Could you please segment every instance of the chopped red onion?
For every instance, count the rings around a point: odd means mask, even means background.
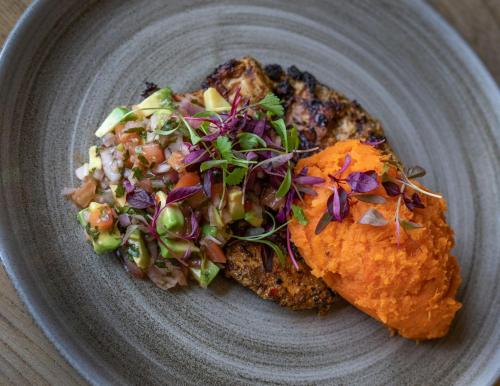
[[[160,174],[167,173],[171,168],[171,166],[166,162],[164,162],[154,166],[152,170],[154,174]]]
[[[120,214],[118,217],[118,221],[120,225],[120,226],[124,227],[128,227],[131,223],[131,222],[130,218],[128,214]]]
[[[77,178],[83,181],[89,174],[88,164],[86,162],[85,164],[75,170],[75,174]]]
[[[115,135],[111,132],[103,136],[101,140],[102,140],[104,146],[106,147],[110,147],[114,145],[115,145]]]

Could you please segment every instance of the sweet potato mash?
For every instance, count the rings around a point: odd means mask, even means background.
[[[402,229],[398,237],[394,220],[398,198],[389,196],[381,185],[373,193],[385,197],[386,203],[376,204],[358,201],[353,194],[350,198],[350,214],[342,221],[331,221],[319,235],[315,233],[316,226],[325,211],[327,199],[331,193],[326,186],[315,188],[318,196],[307,196],[301,205],[309,221],[307,225],[301,225],[295,219],[290,225],[291,238],[315,276],[321,278],[335,291],[356,307],[405,337],[418,340],[437,338],[445,336],[455,315],[462,305],[454,298],[461,280],[457,260],[451,253],[454,242],[452,229],[447,225],[445,218],[446,204],[444,200],[422,195],[421,199],[425,208],[410,210],[403,205],[400,206],[400,218],[422,226],[409,230]],[[349,173],[375,170],[380,180],[388,157],[375,148],[354,140],[339,142],[317,154],[299,161],[297,171],[307,166],[309,174],[327,179],[339,171],[348,152],[352,162],[339,178],[345,178]],[[388,220],[387,225],[379,226],[359,224],[359,220],[369,208],[374,208]],[[396,167],[390,166],[389,173],[396,174]]]

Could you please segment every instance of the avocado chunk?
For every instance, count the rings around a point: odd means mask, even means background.
[[[209,236],[216,237],[217,235],[217,228],[208,224],[204,224],[201,229],[203,237],[204,236]]]
[[[232,220],[234,221],[239,220],[244,218],[245,214],[244,206],[242,200],[243,193],[241,187],[233,187],[229,189],[228,198],[228,210]]]
[[[123,120],[130,120],[135,118],[134,114],[129,114],[130,110],[124,107],[116,107],[106,118],[98,129],[95,133],[96,136],[100,138],[110,132]]]
[[[110,184],[110,188],[112,192],[115,202],[116,206],[120,208],[124,208],[126,205],[126,194],[125,194],[123,185],[116,185]]]
[[[163,235],[169,231],[177,231],[183,228],[185,223],[184,215],[177,205],[168,205],[162,209],[158,218],[156,228],[158,234]]]
[[[140,231],[137,229],[131,233],[129,238],[126,244],[126,249],[128,257],[133,259],[137,266],[142,269],[147,269],[150,264],[150,255],[148,250],[145,244],[142,236]]]
[[[190,270],[192,277],[198,282],[200,286],[206,288],[214,279],[217,275],[220,270],[220,268],[210,260],[204,258],[201,263],[200,268],[195,268],[191,267]]]
[[[92,240],[92,244],[94,249],[97,254],[102,254],[114,251],[120,246],[122,240],[121,235],[117,227],[116,226],[112,232],[100,232],[95,239]]]
[[[83,226],[87,234],[91,240],[94,249],[97,254],[102,254],[110,252],[116,250],[120,246],[122,239],[121,235],[116,225],[112,232],[98,232],[92,229],[89,225],[87,220],[89,215],[90,211],[98,207],[104,205],[95,202],[91,202],[89,207],[82,210],[78,212],[77,217],[78,222]]]
[[[99,155],[97,150],[97,146],[91,146],[89,149],[89,161],[88,166],[90,173],[92,173],[96,170],[98,170],[102,169],[102,161]]]
[[[254,227],[259,227],[261,226],[263,222],[263,218],[261,212],[260,214],[255,211],[248,211],[250,212],[246,212],[244,216],[244,220],[251,224]]]
[[[146,110],[142,110],[142,114],[147,117],[151,116],[155,111],[161,111],[165,113],[165,115],[173,113],[172,112],[168,113],[168,110],[164,109],[169,106],[171,102],[172,92],[170,88],[163,88],[155,92],[145,99],[138,105],[135,107],[138,109],[148,109]]]
[[[172,252],[177,255],[181,256],[185,254],[189,249],[193,253],[197,253],[200,251],[198,247],[196,247],[193,243],[186,240],[177,239],[173,240],[166,237],[161,237],[159,242],[160,252],[161,255],[166,258],[174,258]]]
[[[205,108],[208,111],[220,112],[229,111],[231,108],[231,106],[217,90],[213,87],[209,87],[208,89],[204,91],[203,96]]]

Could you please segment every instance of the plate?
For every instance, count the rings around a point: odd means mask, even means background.
[[[326,2],[278,1],[122,1],[90,2],[73,0],[62,2],[38,1],[25,13],[2,52],[0,67],[0,162],[0,219],[1,255],[11,279],[39,325],[73,366],[92,384],[380,384],[482,385],[494,382],[500,371],[499,211],[500,97],[497,86],[471,50],[426,4],[419,2],[370,1]],[[385,327],[343,302],[324,318],[312,312],[292,312],[258,298],[249,291],[221,277],[208,291],[197,288],[164,292],[146,282],[130,279],[114,258],[94,255],[75,220],[75,209],[61,197],[61,189],[77,184],[73,171],[84,159],[95,129],[112,107],[139,101],[145,79],[180,90],[195,89],[214,66],[247,53],[266,63],[294,64],[314,74],[322,82],[354,98],[383,122],[389,140],[406,164],[419,163],[430,172],[425,182],[432,188],[443,192],[449,203],[449,220],[456,232],[456,252],[462,268],[463,283],[458,296],[464,303],[447,338],[418,344],[389,334]]]

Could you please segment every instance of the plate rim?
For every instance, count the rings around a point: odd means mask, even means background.
[[[8,276],[23,304],[28,310],[36,325],[56,348],[57,352],[69,363],[84,380],[91,384],[109,384],[111,379],[116,380],[116,373],[110,373],[105,366],[96,366],[84,352],[81,347],[75,347],[69,340],[62,339],[67,334],[57,318],[46,312],[47,305],[44,299],[37,296],[35,288],[30,286],[26,279],[22,277],[22,268],[16,262],[13,250],[4,240],[0,238],[0,257]],[[478,84],[488,101],[492,102],[493,106],[500,106],[500,88],[478,55],[455,29],[439,14],[437,10],[424,0],[420,0],[410,5],[421,12],[421,14],[436,28],[450,46],[460,51],[460,58],[467,66],[470,73]],[[29,30],[55,3],[45,0],[35,0],[25,10],[8,35],[0,52],[0,84],[8,75],[8,69],[13,65],[12,61],[17,47]],[[488,379],[482,379],[491,385],[500,379],[500,365],[489,374],[484,372],[479,375],[488,377]],[[500,140],[500,128],[493,128],[492,132],[498,144]],[[492,109],[489,113],[494,114],[500,123],[500,109]],[[3,227],[0,223],[0,234]]]

